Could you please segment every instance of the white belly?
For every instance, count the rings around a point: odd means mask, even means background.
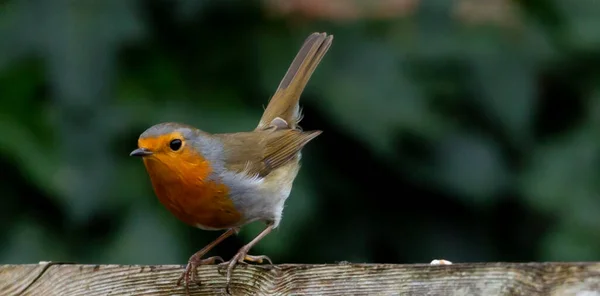
[[[222,175],[222,179],[225,184],[230,190],[230,197],[233,202],[236,209],[242,213],[244,217],[239,226],[255,221],[272,221],[275,227],[277,227],[281,219],[285,202],[291,192],[293,182],[299,171],[299,165],[292,162],[273,171],[264,178],[254,177],[249,177],[245,174],[233,173],[226,173]]]

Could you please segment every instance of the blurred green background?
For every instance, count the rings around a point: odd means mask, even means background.
[[[395,263],[427,263],[439,257],[455,262],[478,261],[600,260],[600,1],[592,0],[505,1],[333,0],[195,1],[69,0],[5,1],[0,1],[0,263],[36,263],[41,260],[131,264],[185,264],[189,256],[221,233],[194,229],[177,220],[157,201],[141,160],[127,156],[136,146],[138,135],[151,125],[167,120],[188,123],[210,132],[230,132],[254,129],[262,111],[304,39],[314,30],[335,35],[333,45],[311,80],[301,100],[305,112],[303,129],[322,129],[324,133],[304,149],[303,167],[288,200],[280,228],[260,242],[250,253],[268,255],[277,263],[327,263],[339,261]],[[264,227],[255,222],[210,252],[228,259]]]

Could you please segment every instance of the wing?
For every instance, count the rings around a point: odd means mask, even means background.
[[[286,129],[274,130],[270,130],[218,135],[224,144],[225,166],[227,169],[253,176],[257,175],[262,177],[266,176],[271,172],[297,158],[299,152],[306,144],[319,135],[322,131],[302,131],[294,129]]]

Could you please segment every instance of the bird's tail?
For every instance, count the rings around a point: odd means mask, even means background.
[[[266,108],[256,130],[263,129],[273,126],[284,128],[296,128],[298,123],[302,118],[299,102],[300,97],[312,74],[332,44],[333,36],[325,33],[312,33],[305,41],[292,63]]]

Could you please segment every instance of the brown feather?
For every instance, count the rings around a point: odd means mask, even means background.
[[[302,131],[290,129],[271,131],[270,130],[225,134],[216,134],[224,145],[224,157],[225,165],[227,169],[241,173],[246,173],[250,176],[257,175],[264,177],[273,171],[283,166],[291,161],[297,160],[298,152],[310,141],[322,132],[318,130],[314,131]]]
[[[229,170],[241,173],[245,173],[251,176],[257,175],[265,177],[275,170],[293,161],[298,162],[299,151],[310,141],[319,135],[322,131],[301,131],[297,125],[301,117],[299,103],[300,96],[312,74],[331,45],[333,36],[322,33],[313,33],[307,38],[294,59],[263,114],[259,124],[254,131],[226,134],[219,134],[215,135],[224,146],[224,159],[225,167]]]
[[[331,45],[333,36],[325,33],[313,33],[307,38],[289,67],[287,72],[278,87],[265,110],[256,130],[262,130],[270,127],[272,121],[278,118],[283,119],[291,129],[297,128],[298,123],[301,119],[301,114],[299,104],[299,99],[311,76]]]

